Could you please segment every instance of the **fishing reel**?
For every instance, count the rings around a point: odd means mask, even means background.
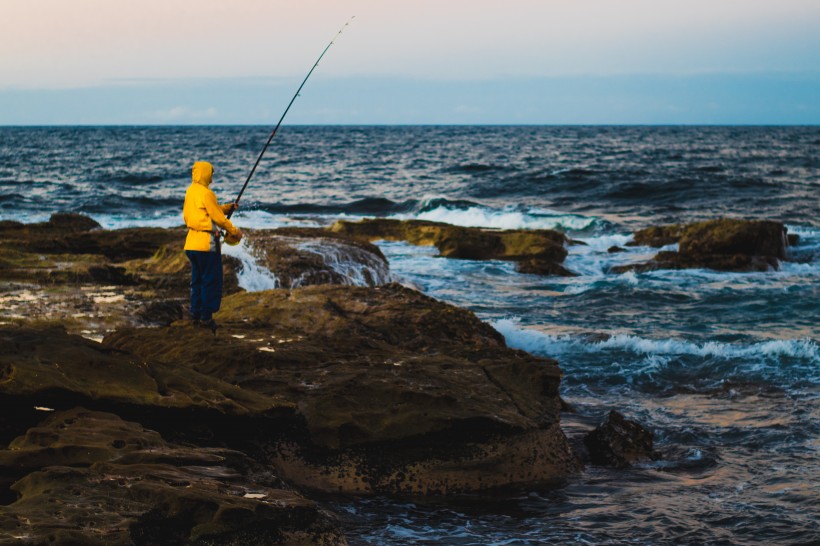
[[[239,244],[241,240],[241,236],[236,236],[229,233],[223,230],[221,232],[224,243],[230,246],[235,246]]]

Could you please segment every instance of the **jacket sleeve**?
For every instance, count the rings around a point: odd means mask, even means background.
[[[234,203],[226,203],[228,204],[219,205],[223,213],[223,214],[227,215],[231,208],[233,204]]]
[[[218,226],[228,231],[232,235],[236,235],[238,230],[227,218],[218,203],[215,194],[210,190],[206,195],[204,201],[205,208],[212,221]]]

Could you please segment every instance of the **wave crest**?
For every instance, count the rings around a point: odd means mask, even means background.
[[[686,355],[727,359],[738,358],[771,357],[787,357],[806,360],[820,364],[820,346],[812,339],[800,339],[763,341],[746,345],[717,342],[698,343],[677,339],[651,339],[630,335],[617,334],[601,340],[592,340],[570,335],[553,335],[520,327],[515,319],[501,319],[491,323],[505,338],[510,347],[538,354],[551,356],[572,352],[594,353],[610,351],[630,352],[640,355],[660,355],[669,356]]]

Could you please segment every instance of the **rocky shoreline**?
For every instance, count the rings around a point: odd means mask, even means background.
[[[31,544],[346,544],[337,520],[310,497],[313,493],[404,496],[490,494],[498,489],[557,485],[588,462],[622,467],[652,455],[652,434],[615,412],[580,444],[561,430],[560,369],[556,361],[508,348],[502,336],[470,312],[438,301],[392,281],[387,260],[371,241],[387,239],[437,247],[442,258],[512,260],[523,273],[572,275],[562,264],[573,241],[555,231],[499,231],[415,221],[379,220],[335,223],[332,227],[248,231],[254,258],[276,276],[279,289],[248,293],[238,285],[242,261],[225,256],[226,287],[217,336],[184,320],[188,274],[181,229],[136,228],[105,231],[89,217],[60,213],[41,225],[0,222],[0,275],[4,282],[0,336],[0,397],[5,415],[0,424],[0,543]],[[789,235],[777,222],[717,220],[695,224],[652,228],[635,234],[635,245],[678,246],[628,270],[693,267],[746,271],[776,268],[788,255]]]

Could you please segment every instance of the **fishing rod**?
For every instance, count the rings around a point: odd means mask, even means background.
[[[263,156],[276,134],[289,110],[299,95],[303,87],[325,54],[355,17],[353,15],[337,33],[324,49],[298,88],[269,137],[266,143],[255,162],[240,191],[233,203],[237,205],[256,170]],[[227,219],[231,217],[236,208],[235,206],[227,215]]]

